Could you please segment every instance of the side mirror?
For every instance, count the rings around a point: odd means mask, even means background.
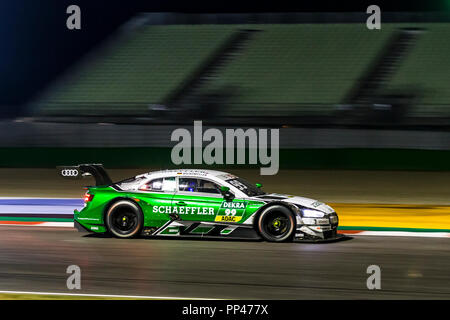
[[[225,186],[221,186],[220,189],[220,191],[223,196],[226,200],[230,200],[234,199],[234,194],[230,192],[230,188]]]

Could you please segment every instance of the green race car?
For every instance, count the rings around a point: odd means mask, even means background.
[[[273,242],[290,241],[314,241],[333,240],[341,237],[337,233],[338,217],[335,211],[329,206],[319,201],[296,196],[277,194],[268,194],[262,191],[260,184],[252,184],[243,179],[228,173],[211,170],[186,169],[157,171],[143,174],[118,182],[112,182],[101,164],[82,164],[84,165],[58,167],[62,176],[68,178],[80,178],[84,176],[94,176],[97,185],[88,187],[84,199],[85,207],[80,211],[74,210],[74,223],[78,230],[99,233],[108,233],[119,238],[129,238],[141,235],[148,236],[256,239],[262,239]]]

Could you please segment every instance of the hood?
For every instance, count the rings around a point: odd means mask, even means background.
[[[266,194],[261,196],[255,197],[260,200],[264,200],[269,202],[274,201],[282,201],[292,203],[303,207],[320,211],[326,213],[326,214],[334,212],[333,208],[332,208],[324,203],[317,200],[303,197],[281,194],[274,193],[270,194]]]

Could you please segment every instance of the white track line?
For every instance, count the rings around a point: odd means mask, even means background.
[[[436,238],[450,238],[450,233],[446,232],[425,232],[403,231],[361,231],[356,233],[350,232],[345,232],[348,230],[343,230],[338,233],[343,234],[350,236],[386,236],[413,237]],[[0,226],[8,226],[31,227],[53,227],[74,228],[74,222],[42,222],[35,224],[25,224],[3,223],[0,220]]]
[[[151,299],[174,300],[215,300],[217,299],[203,298],[181,297],[152,296],[148,296],[128,295],[116,295],[94,294],[86,294],[78,293],[80,294],[71,293],[67,293],[61,292],[63,293],[47,292],[39,292],[17,291],[0,291],[0,294],[18,294],[41,295],[67,296],[90,297],[118,298],[142,299]]]
[[[74,228],[74,222],[45,222],[39,226],[54,227],[67,227]]]

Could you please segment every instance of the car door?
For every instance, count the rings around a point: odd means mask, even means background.
[[[181,220],[190,221],[200,221],[211,222],[215,220],[215,217],[218,213],[224,200],[222,195],[220,192],[220,186],[214,182],[207,179],[194,177],[178,177],[178,188],[172,200],[173,211],[177,212]]]
[[[213,222],[239,222],[242,218],[245,212],[247,201],[242,199],[225,199],[220,190],[220,185],[210,180],[202,178],[186,177],[178,177],[178,188],[175,194],[172,202],[173,210],[177,210],[181,220]]]

